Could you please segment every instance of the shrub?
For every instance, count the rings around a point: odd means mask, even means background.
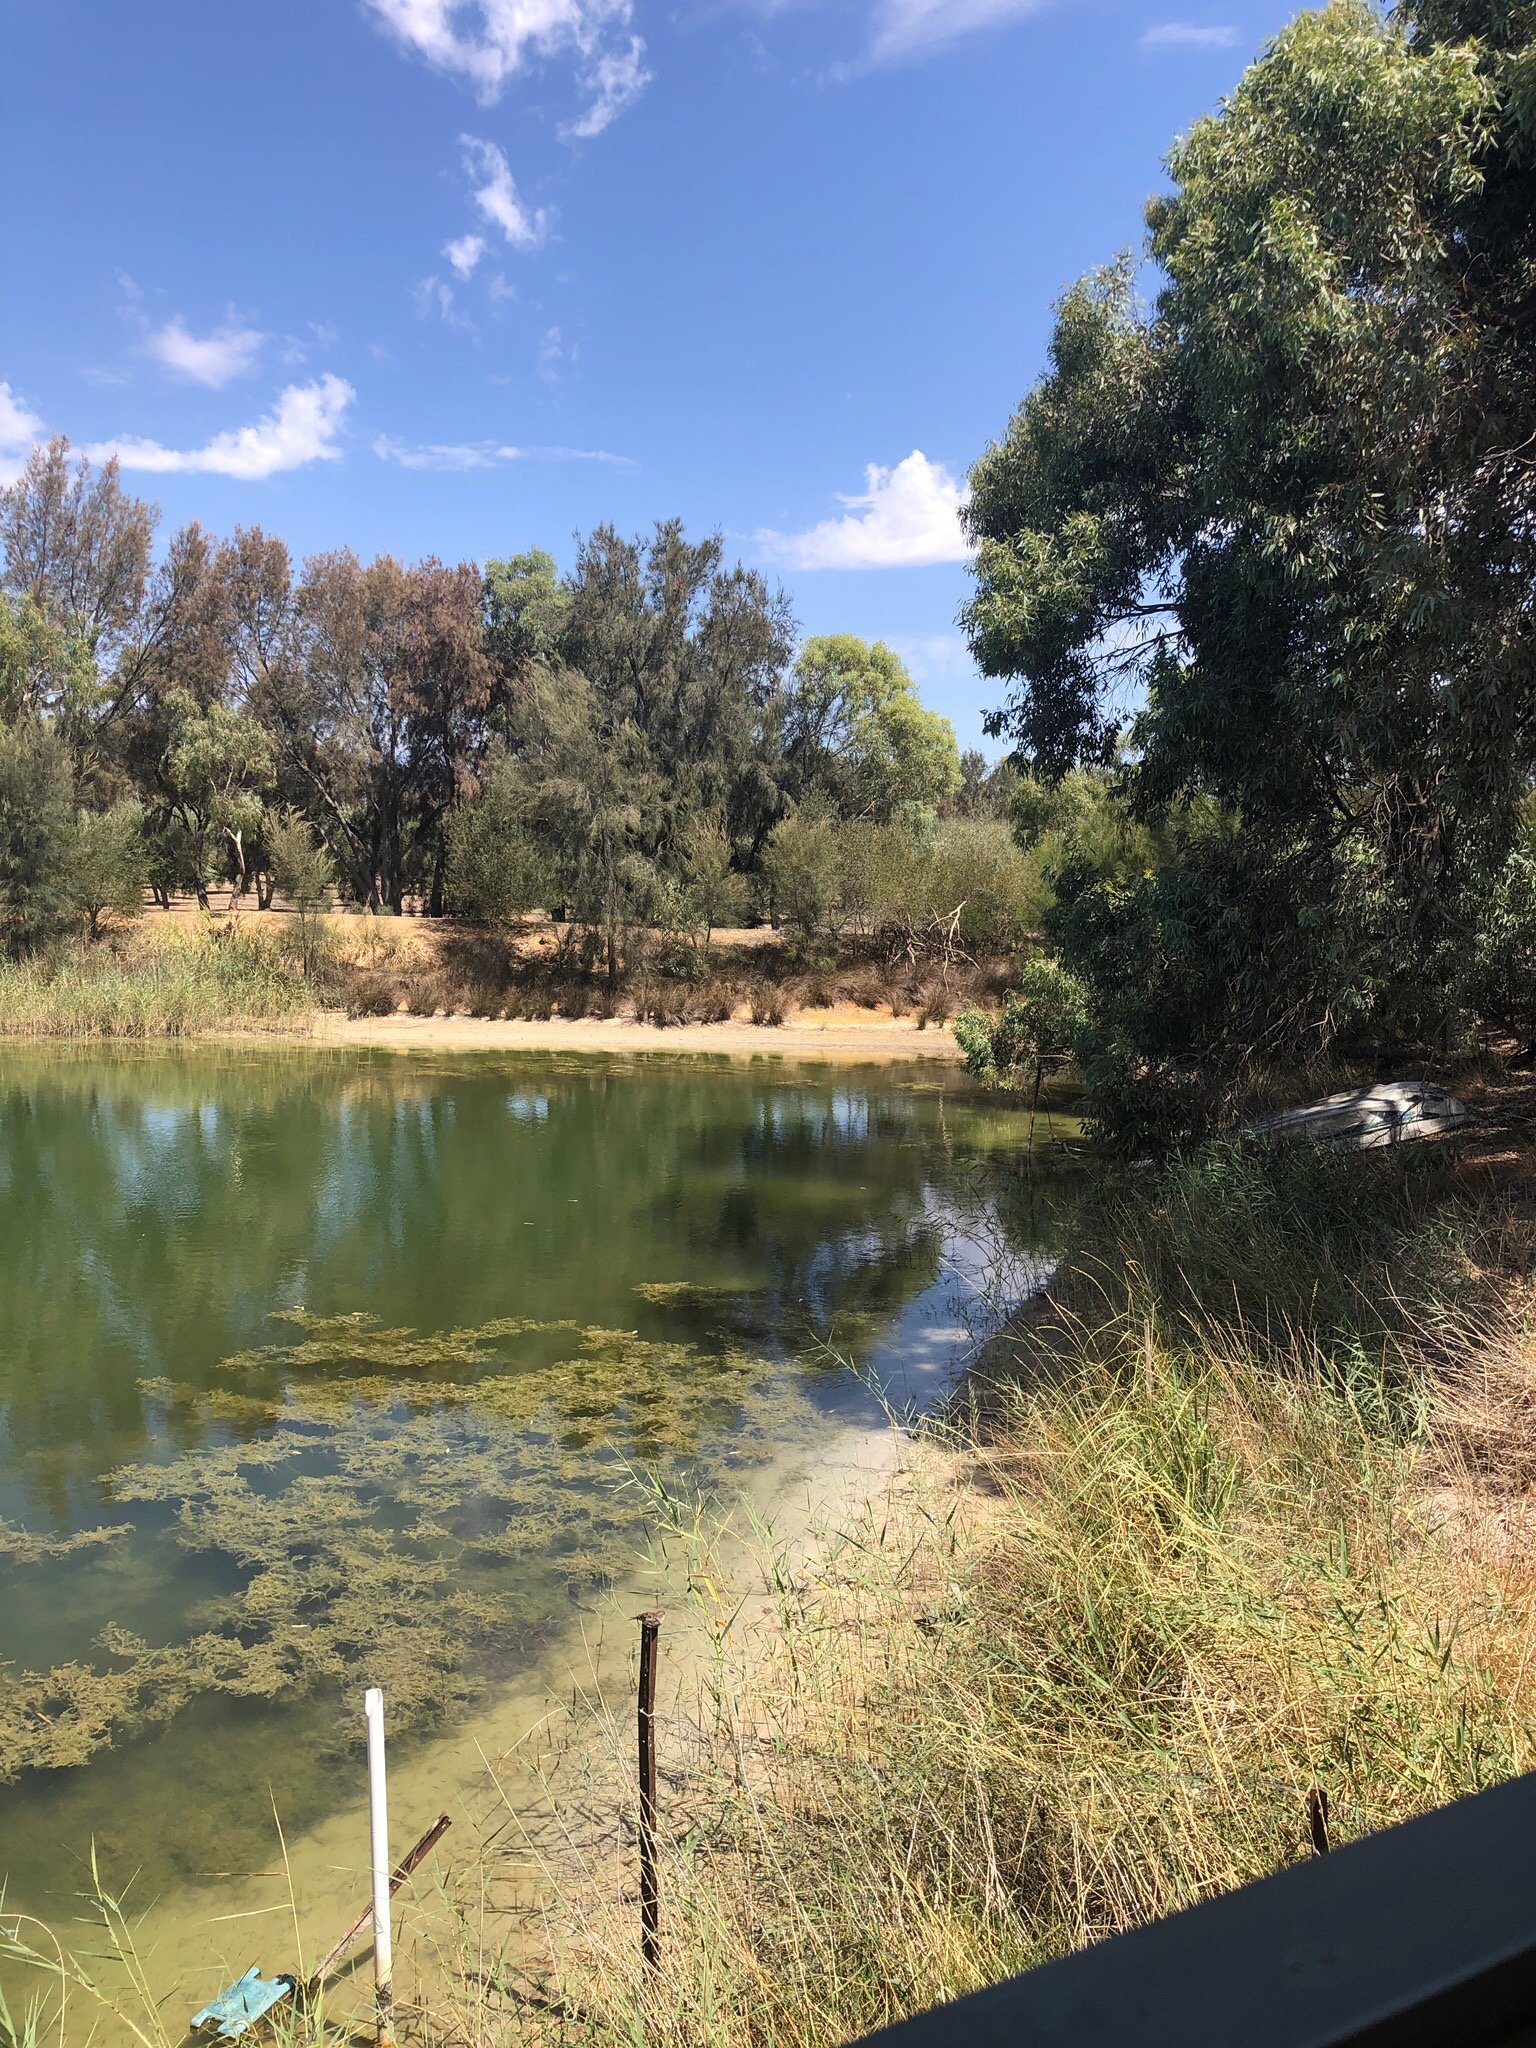
[[[82,920],[88,938],[98,939],[108,921],[130,919],[140,912],[149,870],[142,807],[135,801],[121,801],[104,812],[80,811],[69,836],[63,885],[70,909]]]
[[[62,931],[70,909],[67,869],[75,821],[72,779],[63,745],[52,730],[28,718],[12,726],[0,725],[0,942],[18,958]]]
[[[1037,1090],[1046,1062],[1071,1057],[1087,1019],[1087,999],[1082,984],[1053,961],[1039,956],[1025,965],[1018,989],[1007,992],[1000,1017],[993,1018],[976,1009],[967,1010],[955,1021],[954,1032],[971,1076],[994,1087],[1013,1088],[1031,1077]]]

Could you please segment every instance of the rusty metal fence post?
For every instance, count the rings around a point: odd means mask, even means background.
[[[639,1847],[643,1961],[648,1968],[655,1969],[659,1962],[659,1881],[656,1860],[657,1797],[656,1792],[655,1693],[658,1636],[663,1616],[658,1610],[640,1616],[641,1638],[638,1702],[639,1798]]]

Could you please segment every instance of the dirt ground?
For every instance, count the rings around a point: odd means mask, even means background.
[[[801,1014],[781,1024],[757,1026],[745,1020],[714,1024],[687,1023],[664,1027],[624,1017],[532,1021],[449,1016],[422,1017],[405,1014],[351,1018],[327,1011],[303,1034],[313,1042],[408,1051],[559,1051],[605,1053],[658,1052],[865,1062],[931,1061],[958,1065],[960,1056],[950,1029],[847,1005]]]

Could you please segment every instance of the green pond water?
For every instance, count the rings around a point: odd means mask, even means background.
[[[93,1840],[107,1876],[155,1894],[269,1857],[275,1794],[290,1834],[326,1819],[357,1741],[355,1699],[367,1682],[386,1686],[396,1743],[431,1740],[531,1671],[613,1585],[633,1582],[648,1527],[642,1475],[724,1499],[791,1442],[805,1448],[941,1388],[987,1309],[1049,1254],[1061,1202],[1049,1174],[1021,1171],[1025,1119],[975,1097],[948,1071],[482,1056],[454,1061],[281,1048],[174,1052],[0,1051],[0,1879],[8,1903],[58,1917],[79,1890]]]

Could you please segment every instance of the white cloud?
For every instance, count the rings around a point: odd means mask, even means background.
[[[441,252],[461,278],[466,279],[470,277],[484,253],[487,245],[484,237],[471,232],[448,242]]]
[[[584,449],[561,446],[530,446],[506,445],[491,443],[410,445],[381,434],[373,443],[374,452],[380,459],[410,470],[452,472],[490,469],[521,461],[592,462],[632,471],[637,466],[631,458],[600,449]]]
[[[404,46],[441,71],[465,78],[485,105],[495,103],[510,79],[536,62],[568,54],[574,59],[578,84],[593,99],[587,114],[562,132],[572,137],[599,133],[649,82],[643,66],[643,43],[632,34],[633,0],[366,0],[373,15]]]
[[[563,342],[561,328],[557,325],[548,328],[539,347],[537,362],[538,374],[545,383],[554,389],[559,383],[559,365],[569,354],[574,355],[574,350],[568,351]]]
[[[447,325],[460,328],[472,334],[479,333],[476,324],[469,314],[458,307],[454,288],[434,275],[418,280],[411,290],[418,317],[429,318],[435,315]]]
[[[465,171],[472,181],[481,180],[472,193],[475,205],[486,220],[501,230],[510,245],[526,252],[540,247],[547,235],[551,217],[545,210],[530,211],[520,199],[505,155],[495,144],[466,134],[460,137]]]
[[[972,552],[959,520],[966,493],[945,468],[915,451],[891,469],[871,463],[866,470],[866,492],[841,498],[849,510],[841,517],[824,521],[802,534],[788,535],[762,528],[756,537],[765,552],[788,567],[805,570],[910,567],[965,561]]]
[[[44,422],[21,401],[8,382],[0,381],[0,487],[10,484],[21,474],[32,445],[44,432]]]
[[[92,460],[103,461],[115,457],[125,469],[159,473],[190,472],[214,474],[241,480],[257,480],[316,461],[337,459],[341,452],[337,442],[347,408],[356,395],[351,385],[332,374],[310,384],[289,386],[280,393],[275,410],[254,425],[218,434],[200,448],[179,451],[147,438],[124,437],[90,447],[85,452]]]
[[[975,680],[978,674],[968,643],[960,633],[948,632],[922,635],[886,635],[887,643],[902,658],[919,684],[945,683]]]
[[[1139,37],[1139,47],[1145,50],[1165,48],[1229,48],[1236,44],[1239,34],[1234,27],[1223,25],[1203,26],[1181,21],[1173,21],[1151,26]]]
[[[266,338],[260,331],[232,322],[202,337],[192,334],[178,317],[148,336],[145,345],[147,353],[177,377],[218,390],[253,369]]]
[[[600,134],[639,97],[653,75],[644,65],[644,44],[638,36],[631,36],[627,46],[600,53],[581,72],[581,82],[591,101],[580,120],[563,125],[559,131],[563,139],[589,139]]]
[[[868,60],[879,65],[922,56],[974,32],[1003,25],[1036,12],[1044,0],[876,0]]]

